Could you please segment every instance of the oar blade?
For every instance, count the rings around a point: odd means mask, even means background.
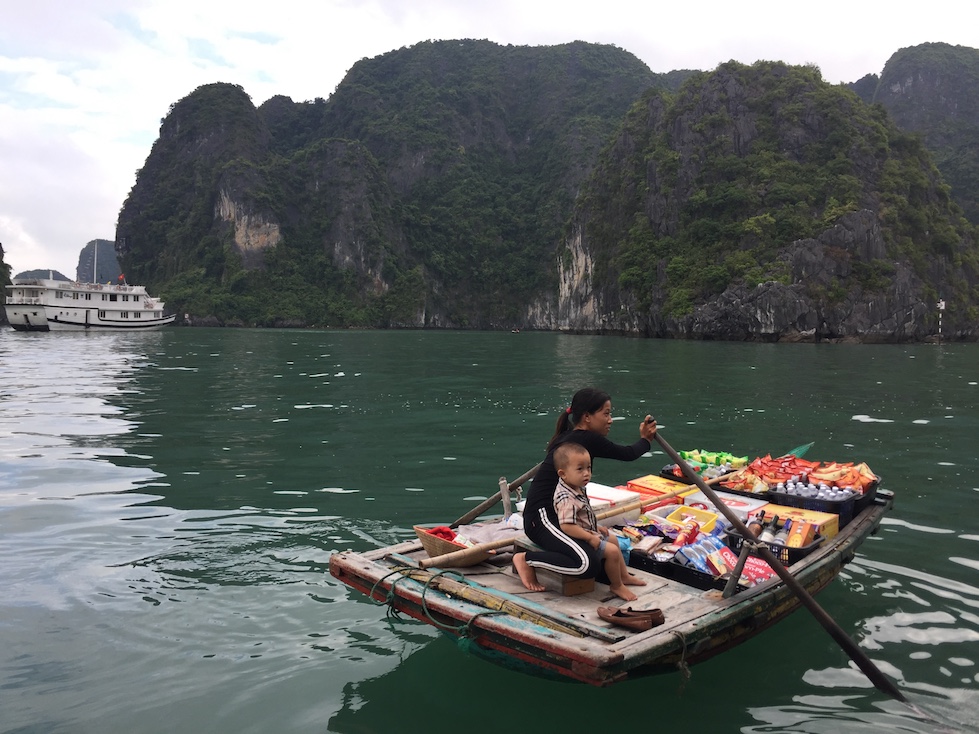
[[[810,448],[814,445],[814,442],[809,442],[809,443],[799,446],[783,454],[784,457],[791,456],[795,456],[796,458],[800,458],[807,453]]]

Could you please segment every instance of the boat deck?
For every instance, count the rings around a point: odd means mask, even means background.
[[[508,552],[467,568],[419,569],[418,562],[428,557],[418,540],[363,553],[343,552],[331,556],[330,573],[344,583],[397,610],[469,642],[468,649],[498,662],[542,675],[554,675],[602,686],[632,677],[664,672],[704,660],[753,636],[800,606],[800,600],[777,578],[725,598],[718,589],[703,590],[634,568],[632,572],[646,580],[646,586],[630,587],[640,598],[627,604],[614,596],[606,585],[596,583],[592,592],[571,596],[562,595],[559,577],[539,572],[538,577],[547,588],[545,592],[528,592],[511,569]],[[788,569],[810,594],[818,592],[834,579],[894,503],[891,492],[881,491],[875,500],[832,539]],[[599,606],[629,606],[635,609],[662,609],[666,623],[641,633],[603,621],[596,612]]]

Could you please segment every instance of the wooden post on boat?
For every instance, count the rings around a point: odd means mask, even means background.
[[[467,524],[500,501],[502,497],[502,489],[485,500],[477,506],[449,525],[450,529],[458,526]],[[508,485],[508,490],[512,492],[529,479],[534,477],[540,467],[540,463],[526,472]]]
[[[657,433],[653,436],[667,454],[700,489],[742,536],[745,543],[754,543],[757,555],[767,562],[785,584],[797,597],[864,673],[877,689],[902,702],[907,702],[906,698],[897,688],[876,666],[835,621],[822,608],[802,585],[788,571],[767,545],[751,540],[752,536],[745,525],[727,505],[719,500],[713,490],[665,440]]]

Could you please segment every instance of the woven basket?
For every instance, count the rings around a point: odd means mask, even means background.
[[[449,541],[432,534],[428,532],[428,527],[415,525],[414,530],[424,549],[430,558],[461,550],[465,550],[467,546]],[[483,562],[488,559],[490,554],[486,551],[475,555],[471,558],[466,560],[463,564],[453,564],[459,566],[464,566],[475,565]]]

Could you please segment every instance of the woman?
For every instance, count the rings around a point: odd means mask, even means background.
[[[640,439],[630,446],[615,444],[606,438],[612,424],[610,396],[603,391],[586,387],[574,395],[571,404],[558,418],[554,435],[547,448],[547,453],[534,478],[523,512],[524,530],[529,539],[543,550],[514,554],[514,567],[525,587],[532,591],[543,591],[545,587],[537,580],[536,569],[541,568],[563,574],[590,578],[602,575],[602,559],[598,551],[600,537],[582,541],[576,540],[561,530],[554,505],[554,492],[559,480],[553,459],[554,449],[564,443],[573,442],[586,447],[592,459],[603,458],[632,461],[649,451],[657,426],[650,415],[640,425]],[[626,589],[615,594],[629,602],[637,597]],[[630,575],[624,580],[627,585],[642,585],[642,581]]]

